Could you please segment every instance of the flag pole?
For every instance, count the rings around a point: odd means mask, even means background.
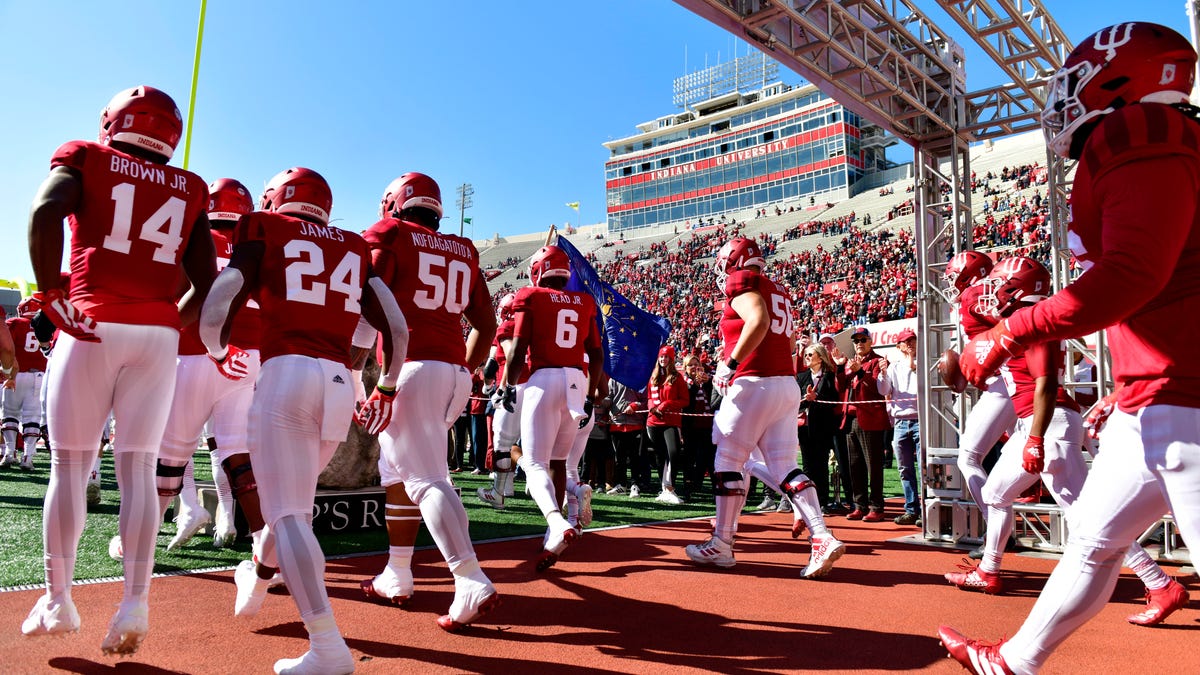
[[[188,117],[185,138],[185,144],[182,168],[187,169],[189,164],[196,95],[204,29],[207,0],[201,0],[200,7],[200,14],[198,26],[188,109]]]

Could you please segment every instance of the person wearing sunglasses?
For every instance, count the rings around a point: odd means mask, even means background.
[[[855,508],[846,518],[868,522],[882,522],[884,507],[883,489],[884,459],[884,435],[889,423],[887,412],[877,382],[886,362],[874,349],[871,334],[864,325],[855,328],[851,336],[855,354],[846,361],[844,372],[849,393],[846,414],[853,417],[848,436],[849,472],[853,491],[852,496]]]

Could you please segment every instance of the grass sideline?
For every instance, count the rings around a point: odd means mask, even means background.
[[[26,472],[13,468],[0,470],[0,588],[40,586],[43,582],[42,507],[49,475],[49,457],[39,450],[34,471]],[[476,488],[491,484],[487,477],[462,473],[453,475],[453,482],[461,488],[470,521],[471,540],[475,541],[542,534],[546,524],[532,500],[522,493],[523,483],[517,483],[518,497],[510,499],[502,512],[483,505],[474,497]],[[117,533],[118,494],[111,454],[104,455],[102,477],[103,503],[89,510],[79,549],[75,578],[80,581],[119,577],[123,574],[121,563],[107,556],[109,538]],[[637,499],[598,493],[593,498],[595,518],[591,527],[605,527],[709,516],[715,511],[710,490],[694,492],[691,502],[678,506],[656,503],[649,492]],[[183,548],[169,552],[165,548],[175,530],[172,522],[161,526],[155,558],[155,573],[172,573],[233,566],[250,556],[250,538],[239,539],[231,549],[213,549],[210,536],[198,535]],[[382,528],[372,531],[319,537],[321,546],[327,557],[387,551],[386,534]],[[195,454],[195,475],[198,480],[209,480],[211,473],[207,451]],[[885,471],[885,496],[901,495],[897,469]],[[427,531],[422,527],[417,547],[434,545]],[[750,497],[748,509],[753,509],[761,500],[761,491]]]

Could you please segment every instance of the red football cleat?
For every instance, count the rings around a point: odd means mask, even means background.
[[[1129,622],[1136,625],[1147,626],[1155,625],[1162,622],[1172,613],[1186,605],[1189,599],[1189,595],[1186,589],[1173,578],[1166,587],[1158,590],[1146,590],[1146,608],[1142,611],[1127,618]]]
[[[845,516],[849,520],[863,520],[866,515],[866,513],[860,509],[856,508]]]
[[[878,511],[871,511],[862,518],[863,522],[870,522],[874,523],[878,522],[882,522],[884,519],[883,513]]]
[[[978,591],[988,594],[999,594],[1004,589],[1000,573],[991,573],[984,571],[973,565],[965,558],[964,563],[959,565],[963,572],[947,573],[943,576],[951,583],[963,590]]]
[[[1004,642],[990,643],[969,639],[948,626],[940,626],[938,632],[939,641],[948,652],[950,657],[955,659],[968,671],[977,675],[1013,675],[1013,671],[1007,666],[998,649]]]

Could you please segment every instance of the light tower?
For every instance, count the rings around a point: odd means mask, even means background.
[[[472,197],[474,193],[473,186],[468,183],[464,183],[457,188],[456,192],[458,196],[456,203],[460,211],[460,236],[463,236],[465,220],[464,221],[465,209],[473,206]]]

